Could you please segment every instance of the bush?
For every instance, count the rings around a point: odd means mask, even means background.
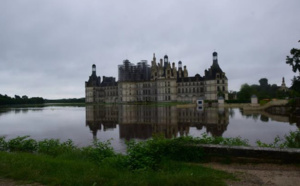
[[[0,137],[0,151],[6,151],[7,149],[7,142],[5,141],[5,137]]]
[[[111,145],[110,141],[109,140],[105,142],[95,141],[94,141],[92,146],[84,147],[82,149],[83,154],[88,158],[98,163],[101,163],[105,158],[112,157],[116,156],[116,155],[113,149],[110,145]]]
[[[38,152],[41,153],[53,156],[57,156],[64,153],[68,152],[72,152],[76,148],[73,143],[70,139],[65,142],[61,143],[58,139],[46,139],[39,142],[38,143]]]
[[[273,142],[269,144],[264,143],[259,140],[255,142],[259,147],[263,147],[280,148],[300,148],[300,130],[297,131],[290,131],[290,133],[289,134],[284,136],[284,139],[281,139],[279,136],[275,137],[274,142]]]
[[[140,169],[144,170],[149,169],[154,169],[154,170],[158,169],[161,162],[166,159],[185,161],[201,161],[203,156],[203,152],[198,147],[194,146],[190,146],[192,139],[191,137],[187,137],[170,139],[166,139],[162,137],[153,137],[153,139],[141,142],[137,142],[131,141],[127,142],[127,151],[128,157],[127,162],[129,169]]]
[[[30,136],[22,136],[24,137],[19,137],[9,140],[7,144],[8,144],[8,149],[11,151],[16,151],[31,152],[35,152],[37,150],[38,146],[37,142],[33,139],[25,139],[29,137]]]

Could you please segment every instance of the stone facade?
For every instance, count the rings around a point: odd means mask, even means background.
[[[150,68],[145,60],[144,60],[135,65],[129,62],[129,60],[124,60],[122,65],[119,65],[119,82],[116,82],[114,77],[103,77],[103,81],[101,82],[101,78],[96,76],[96,66],[93,65],[92,75],[88,78],[90,79],[85,83],[86,93],[86,102],[90,103],[101,102],[118,102],[122,103],[133,102],[177,102],[194,102],[201,97],[207,100],[216,100],[221,96],[228,100],[228,80],[225,74],[219,66],[216,51],[213,54],[213,63],[209,69],[205,70],[205,74],[203,77],[198,74],[188,77],[188,71],[186,66],[182,67],[182,62],[178,61],[178,70],[175,66],[174,61],[171,65],[167,55],[157,63],[155,55],[154,53]]]

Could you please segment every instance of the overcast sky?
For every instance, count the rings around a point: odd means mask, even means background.
[[[154,52],[159,59],[167,53],[170,61],[176,63],[180,60],[188,67],[189,76],[193,76],[197,73],[204,76],[204,70],[210,67],[212,63],[212,52],[217,51],[220,66],[227,76],[229,81],[229,90],[239,90],[242,83],[257,84],[260,78],[267,78],[270,84],[280,85],[283,77],[285,77],[287,86],[291,86],[291,79],[295,75],[285,61],[286,57],[289,53],[291,48],[300,48],[300,19],[300,0],[172,0],[83,0],[0,0],[0,94],[6,94],[10,96],[18,95],[37,96],[50,99],[63,98],[84,97],[84,83],[91,74],[92,64],[97,64],[97,76],[114,76],[118,79],[118,71],[117,67],[125,58],[134,63],[147,59],[150,64]]]

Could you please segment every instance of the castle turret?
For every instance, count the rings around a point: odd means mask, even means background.
[[[178,78],[184,77],[183,76],[183,75],[182,72],[183,74],[182,67],[182,63],[180,60],[178,63]]]
[[[186,66],[184,66],[184,77],[188,77],[188,72]]]
[[[166,68],[168,64],[168,56],[166,54],[164,57],[164,67]]]
[[[92,66],[92,75],[96,75],[96,65],[94,63]]]
[[[217,54],[218,56],[217,52],[213,52],[213,66],[218,65],[218,59]]]

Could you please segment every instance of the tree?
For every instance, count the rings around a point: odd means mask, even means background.
[[[292,66],[293,72],[295,72],[296,74],[297,71],[300,72],[300,49],[294,48],[293,49],[292,48],[290,52],[292,56],[293,57],[287,56],[286,61],[286,63]],[[300,41],[300,40],[298,41],[299,43]]]
[[[246,83],[247,84],[243,84],[241,87],[239,92],[238,93],[238,99],[242,101],[248,101],[246,102],[250,101],[253,91],[251,87]]]
[[[300,74],[300,49],[294,48],[290,50],[290,52],[292,56],[287,56],[286,61],[286,63],[292,66],[292,69],[294,73],[299,72]],[[299,75],[296,77],[292,80],[292,86],[291,88],[296,91],[299,92],[300,88],[300,77]],[[299,43],[300,41],[300,40],[298,41]]]
[[[268,80],[267,78],[261,78],[259,81],[261,88],[266,89],[269,87]]]

